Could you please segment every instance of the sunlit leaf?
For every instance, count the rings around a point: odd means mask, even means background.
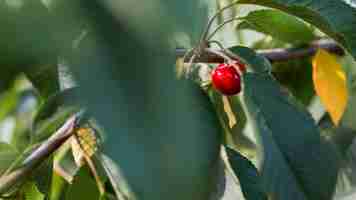
[[[346,76],[341,66],[336,59],[336,58],[324,50],[319,50],[313,60],[313,77],[314,85],[316,92],[321,99],[322,102],[330,114],[334,124],[338,125],[339,122],[345,110],[347,104],[348,98],[348,91],[346,83]]]
[[[0,175],[4,173],[16,159],[19,155],[19,154],[16,149],[12,146],[6,143],[4,143],[0,142]]]
[[[43,200],[45,199],[45,195],[40,192],[36,186],[36,184],[32,182],[28,182],[26,183],[25,183],[22,189],[22,190],[24,194],[25,200]]]
[[[332,38],[338,42],[344,47],[352,54],[355,60],[356,54],[356,40],[354,36],[354,32],[356,21],[355,14],[356,16],[356,9],[345,2],[345,0],[300,0],[296,1],[290,0],[238,0],[239,3],[250,4],[254,4],[278,9],[298,17],[315,26]]]
[[[236,125],[237,122],[236,117],[232,110],[231,105],[229,101],[228,97],[224,96],[222,96],[222,100],[224,105],[224,110],[227,116],[228,116],[229,122],[229,127],[231,128]]]
[[[247,16],[242,19],[246,20],[239,24],[237,28],[240,29],[249,29],[264,33],[282,41],[294,44],[307,43],[311,41],[315,38],[313,34],[312,30],[307,24],[300,20],[295,17],[285,13],[278,10],[264,9],[250,12]]]

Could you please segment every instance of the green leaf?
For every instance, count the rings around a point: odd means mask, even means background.
[[[32,89],[28,89],[23,91],[17,91],[18,98],[16,102],[16,106],[14,112],[8,117],[13,117],[14,121],[15,128],[11,134],[11,144],[15,147],[21,152],[27,148],[31,141],[30,142],[31,135],[30,131],[33,119],[33,117],[38,106],[38,99]]]
[[[232,146],[237,149],[243,155],[249,158],[256,156],[256,147],[254,143],[244,134],[243,129],[245,128],[247,121],[246,116],[241,103],[239,99],[239,96],[235,96],[227,97],[232,109],[232,111],[236,118],[236,124],[232,127],[229,126],[229,118],[226,113],[224,109],[224,103],[222,99],[224,97],[214,89],[209,90],[209,95],[215,107],[216,112],[220,119],[220,123],[222,123],[223,128],[225,135],[225,143]]]
[[[292,60],[284,62],[279,62],[273,63],[273,74],[280,84],[281,83],[284,87],[288,88],[288,90],[295,98],[306,106],[308,106],[315,95],[315,93],[312,76],[312,70],[313,68],[309,57],[304,58],[296,60]]]
[[[351,55],[348,54],[346,55],[340,59],[342,66],[346,73],[346,77],[348,89],[348,94],[349,96],[345,112],[341,119],[340,126],[348,128],[354,130],[356,130],[356,126],[354,122],[354,114],[356,111],[356,63],[354,59],[353,59]]]
[[[249,29],[264,33],[282,41],[293,44],[307,43],[315,39],[312,29],[307,24],[293,16],[277,10],[264,9],[250,12],[247,16],[243,17],[244,21],[237,26],[237,29]]]
[[[119,200],[134,199],[134,195],[131,190],[128,184],[126,179],[124,177],[121,170],[109,157],[104,154],[100,154],[98,158],[101,162],[100,162],[102,167],[103,167],[109,179],[115,193],[118,199]]]
[[[36,184],[32,182],[26,182],[22,188],[22,192],[24,193],[25,200],[43,200],[45,199],[45,195],[44,195],[40,192],[36,186]]]
[[[19,100],[19,96],[17,92],[13,89],[9,89],[1,94],[0,97],[1,97],[0,100],[0,121],[4,120],[5,117],[7,117],[7,115],[14,111]]]
[[[234,46],[229,48],[230,51],[240,57],[241,61],[249,65],[250,69],[253,69],[255,72],[260,73],[271,72],[272,68],[272,67],[268,60],[262,56],[257,54],[251,49],[246,47],[240,46]]]
[[[64,108],[57,112],[51,117],[39,123],[35,124],[35,129],[33,129],[33,133],[31,136],[31,142],[34,143],[40,142],[45,140],[48,138],[65,123],[68,118],[73,115],[80,110],[78,107],[72,106],[74,107],[70,107]]]
[[[80,110],[80,106],[78,101],[77,90],[76,88],[69,89],[63,90],[54,95],[47,99],[45,103],[41,105],[35,117],[32,128],[32,142],[34,143],[45,140],[47,138],[52,134],[72,115]]]
[[[337,173],[339,168],[337,156],[335,150],[320,138],[320,134],[310,115],[299,105],[292,98],[288,98],[282,91],[277,82],[268,74],[254,74],[248,73],[244,75],[246,105],[249,112],[255,122],[255,126],[256,130],[259,134],[259,139],[263,146],[263,159],[262,178],[265,186],[270,194],[277,199],[331,199],[335,188]]]
[[[4,143],[0,142],[0,175],[2,175],[11,165],[17,158],[19,155],[19,154],[16,149],[12,146],[6,143]]]
[[[322,136],[329,142],[334,145],[335,148],[338,152],[341,157],[341,158],[345,158],[349,157],[347,155],[349,151],[352,146],[356,133],[354,130],[348,128],[342,127],[334,127],[332,123],[331,118],[329,124],[330,122],[331,127],[322,129]]]
[[[69,187],[69,183],[56,173],[54,171],[52,178],[50,193],[49,198],[51,200],[61,200],[65,199],[65,195],[67,190]]]
[[[82,168],[78,173],[76,177],[74,178],[73,183],[68,189],[66,192],[65,199],[68,200],[88,199],[89,200],[98,200],[100,197],[100,193],[98,189],[95,181],[91,176],[89,170],[85,168]]]
[[[31,67],[26,73],[27,76],[33,85],[37,90],[41,96],[45,99],[58,92],[59,90],[58,72],[56,64],[52,65],[48,65],[37,67]]]
[[[262,38],[253,43],[250,47],[253,49],[265,49],[282,48],[286,48],[290,45],[286,43],[279,40],[275,38],[271,38],[270,36],[266,36]]]
[[[189,9],[194,1],[186,0],[165,1],[161,0],[154,3],[142,1],[138,4],[134,1],[129,0],[117,1],[112,10],[106,10],[104,6],[96,1],[82,1],[81,8],[85,8],[85,12],[96,28],[90,38],[86,38],[79,46],[79,55],[72,62],[72,68],[77,75],[82,95],[82,99],[87,103],[89,110],[107,132],[107,138],[104,151],[121,169],[125,178],[138,199],[157,200],[155,199],[188,200],[208,199],[212,190],[216,187],[215,182],[218,165],[218,160],[221,141],[220,126],[208,98],[198,86],[190,82],[176,81],[173,67],[175,63],[175,57],[169,42],[174,34],[174,29],[183,30],[183,27],[171,27],[182,18],[186,19],[184,11],[177,9],[183,7]],[[126,10],[129,5],[138,9]],[[194,19],[195,14],[192,16],[188,19]],[[195,188],[199,184],[199,191]],[[151,184],[154,179],[156,184]]]
[[[45,98],[59,89],[55,67],[59,53],[57,45],[61,43],[56,40],[54,28],[56,25],[52,22],[53,16],[50,15],[49,11],[44,5],[41,0],[33,0],[31,1],[19,0],[17,1],[0,1],[0,24],[1,28],[0,47],[0,54],[3,55],[0,59],[0,65],[10,69],[11,73],[9,74],[16,74],[20,72],[25,72],[28,76],[34,85]]]
[[[356,39],[354,36],[354,31],[356,23],[356,10],[352,7],[342,0],[326,0],[322,1],[318,0],[301,0],[297,1],[291,0],[239,0],[238,3],[247,4],[254,4],[269,7],[275,8],[296,16],[315,26],[332,38],[338,42],[353,55],[354,59],[356,56]]]
[[[48,10],[40,0],[27,1],[23,0],[16,1],[1,1],[0,6],[0,25],[2,28],[0,40],[0,54],[5,56],[0,57],[0,64],[3,66],[9,66],[20,69],[20,71],[25,72],[30,68],[49,64],[55,62],[57,59],[57,50],[54,36],[52,31],[54,26],[51,21],[52,17],[50,15]]]
[[[39,165],[37,169],[34,170],[33,174],[33,178],[39,191],[43,194],[47,196],[49,195],[50,191],[52,178],[53,170],[53,156],[51,156],[48,158]]]
[[[73,43],[75,46],[75,41],[81,37],[83,33],[85,33],[90,27],[89,23],[87,22],[85,18],[81,13],[77,11],[77,5],[79,1],[65,0],[51,0],[49,1],[45,1],[52,17],[52,23],[55,24],[54,31],[55,29],[55,35],[58,39],[57,41],[61,43],[57,44],[61,50],[61,54],[66,56],[70,56],[73,52]]]
[[[267,196],[264,190],[258,171],[251,161],[250,161],[232,148],[226,147],[226,151],[229,162],[235,174],[239,180],[241,187],[241,189],[243,193],[246,200],[267,200]]]

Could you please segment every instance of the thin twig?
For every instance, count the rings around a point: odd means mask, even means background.
[[[216,27],[214,31],[209,35],[207,36],[206,40],[208,41],[222,28],[227,24],[237,20],[240,20],[244,18],[241,17],[234,17],[230,19],[229,19],[218,25],[218,27]]]
[[[24,160],[22,165],[18,168],[10,173],[0,177],[0,195],[6,193],[13,186],[22,180],[30,174],[52,153],[56,150],[73,134],[73,130],[76,124],[77,118],[77,114],[66,121],[64,125],[45,142],[41,145],[35,150]]]
[[[336,43],[330,40],[321,39],[311,43],[309,46],[297,48],[282,48],[262,50],[257,50],[257,53],[265,57],[272,62],[280,62],[307,57],[314,55],[318,49],[323,49],[333,54],[340,55],[344,55],[344,51],[342,47],[341,47]],[[207,52],[206,51],[201,55],[196,58],[194,62],[199,63],[220,63],[224,62],[224,58],[213,53]],[[186,53],[186,49],[178,48],[176,51],[176,58],[182,57]],[[185,62],[189,60],[191,55],[187,54]]]
[[[207,25],[203,33],[201,38],[201,42],[206,39],[209,33],[209,31],[215,19],[224,11],[236,5],[239,2],[234,2],[224,7],[219,10],[212,16]]]

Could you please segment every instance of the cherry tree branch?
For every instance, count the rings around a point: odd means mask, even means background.
[[[318,40],[313,42],[309,45],[304,47],[296,48],[281,48],[262,50],[257,50],[257,53],[267,58],[271,62],[280,62],[312,56],[315,54],[318,49],[323,49],[333,54],[340,55],[344,55],[344,51],[342,47],[341,47],[336,43],[330,40],[321,39],[323,40]],[[224,59],[217,55],[213,53],[209,52],[205,52],[205,53],[195,58],[193,62],[200,63],[220,63],[224,62]],[[182,48],[176,48],[176,58],[182,58],[187,52],[187,50]],[[193,54],[188,54],[185,59],[185,62],[188,62],[192,55]]]
[[[51,154],[56,150],[73,134],[73,130],[76,124],[77,120],[77,115],[75,115],[68,119],[65,124],[52,135],[48,140],[43,143],[35,150],[23,161],[21,166],[15,170],[11,172],[0,177],[0,195],[5,193],[20,181],[22,180],[30,174]]]

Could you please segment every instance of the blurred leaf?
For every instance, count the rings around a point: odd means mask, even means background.
[[[58,74],[56,69],[57,57],[59,54],[59,42],[55,35],[56,32],[54,28],[56,27],[52,16],[41,0],[33,0],[29,1],[23,0],[18,0],[16,1],[1,1],[0,6],[0,24],[1,28],[0,35],[0,54],[3,55],[0,59],[0,65],[10,69],[10,75],[12,75],[24,72],[38,90],[41,96],[45,98],[59,90],[58,81]]]
[[[267,59],[260,55],[258,55],[251,49],[246,47],[240,46],[234,46],[229,48],[229,50],[235,54],[239,57],[240,57],[242,62],[248,64],[250,69],[253,69],[255,72],[260,73],[270,72],[272,70],[272,66],[271,65],[268,61]]]
[[[46,99],[52,95],[57,93],[59,90],[58,72],[56,64],[52,64],[54,65],[48,65],[37,67],[33,67],[29,69],[31,70],[26,71],[26,74],[29,79],[42,97],[44,99]]]
[[[22,188],[22,192],[24,193],[25,199],[26,200],[43,200],[45,199],[45,195],[44,195],[40,192],[36,186],[36,184],[32,182],[26,182]]]
[[[174,34],[174,30],[181,31],[194,27],[173,27],[176,22],[186,19],[187,15],[178,8],[190,8],[198,1],[165,1],[161,0],[152,2],[124,0],[125,1],[114,1],[107,6],[112,6],[110,11],[106,10],[105,6],[97,1],[83,1],[80,7],[84,9],[85,13],[96,28],[91,37],[84,39],[78,47],[78,57],[72,60],[72,69],[76,71],[82,94],[82,99],[88,106],[93,115],[108,133],[104,151],[119,165],[132,190],[138,198],[150,200],[163,199],[208,199],[211,192],[215,187],[215,183],[221,138],[219,124],[208,98],[199,87],[193,83],[174,80],[175,76],[174,69],[175,57],[169,42]],[[195,11],[193,15],[188,19],[195,19]],[[199,191],[194,187],[199,184]],[[128,7],[133,8],[127,13]],[[205,4],[210,1],[200,1]],[[154,179],[156,184],[151,184]]]
[[[13,83],[16,78],[21,72],[18,68],[6,66],[2,66],[1,68],[0,79],[0,92],[3,92],[7,90],[11,89],[11,87]]]
[[[100,198],[100,194],[95,181],[90,175],[89,170],[85,168],[82,168],[74,178],[73,183],[73,184],[69,186],[68,190],[66,192],[65,199],[68,200],[75,200],[82,199],[93,200],[97,200]]]
[[[354,36],[354,30],[356,22],[356,10],[345,2],[344,0],[326,0],[322,1],[318,0],[301,0],[297,1],[283,0],[239,0],[238,3],[249,4],[254,4],[279,9],[292,15],[299,17],[309,23],[315,26],[341,44],[352,54],[355,59],[356,55],[356,40]],[[349,26],[345,26],[346,23]]]
[[[292,98],[285,96],[277,82],[269,74],[255,74],[247,73],[244,77],[246,102],[249,112],[256,124],[255,125],[256,130],[259,134],[260,140],[263,146],[263,158],[262,179],[267,190],[275,199],[331,199],[335,188],[338,169],[338,158],[334,149],[327,143],[320,138],[320,134],[312,119],[302,107],[295,102]]]
[[[61,200],[65,199],[66,190],[68,189],[69,185],[69,183],[56,173],[54,171],[52,178],[50,193],[49,198],[51,200]]]
[[[353,130],[352,129],[340,126],[338,127],[334,127],[323,129],[322,132],[323,137],[330,142],[333,143],[342,156],[347,154],[348,151],[350,147],[353,143],[353,139],[355,138],[356,134],[356,132]]]
[[[26,89],[26,90],[19,92],[18,93],[19,98],[17,102],[16,109],[16,111],[13,116],[15,121],[15,126],[14,130],[12,134],[11,143],[13,145],[21,152],[22,152],[27,148],[31,141],[31,127],[36,110],[38,107],[38,100],[39,100],[35,94],[33,89]]]
[[[241,187],[241,189],[243,193],[246,200],[268,200],[267,195],[264,191],[264,188],[257,169],[252,163],[252,162],[233,149],[232,149],[228,147],[226,149],[227,156],[230,164],[235,174],[239,180]]]
[[[0,175],[2,175],[11,165],[17,158],[19,155],[19,154],[16,149],[12,146],[6,143],[4,143],[0,142]]]
[[[106,193],[100,197],[100,200],[116,200],[118,199],[114,196],[110,194]]]
[[[14,111],[18,102],[19,95],[18,94],[15,90],[16,89],[10,89],[5,92],[3,92],[0,96],[0,119],[1,121],[9,114]]]
[[[47,8],[43,4],[41,0],[35,0],[29,1],[20,0],[16,1],[1,1],[0,6],[0,24],[1,28],[0,35],[1,35],[0,42],[0,52],[1,56],[0,61],[0,66],[7,66],[10,68],[16,68],[18,72],[28,72],[28,74],[36,74],[39,66],[44,66],[50,64],[55,63],[57,59],[58,51],[53,32],[54,23],[52,25],[51,17]]]
[[[244,21],[240,23],[237,27],[237,29],[249,29],[269,35],[275,38],[283,41],[289,43],[295,44],[308,43],[314,39],[315,37],[311,28],[307,24],[293,16],[277,10],[264,9],[250,12],[247,16],[243,17]]]
[[[52,134],[72,115],[80,110],[77,93],[76,94],[77,90],[74,88],[61,91],[47,99],[45,103],[41,105],[35,117],[32,128],[32,142],[38,142],[46,139]]]
[[[328,111],[335,125],[338,125],[341,118],[345,110],[347,104],[348,98],[348,92],[346,82],[346,76],[341,66],[337,61],[336,58],[324,50],[319,49],[317,53],[313,60],[313,77],[314,85],[316,92],[319,96],[324,105]]]
[[[77,11],[78,0],[49,0],[45,2],[47,2],[47,6],[50,12],[52,19],[52,23],[56,25],[54,28],[55,32],[55,36],[60,44],[58,44],[62,50],[61,52],[62,56],[71,56],[71,53],[73,53],[73,46],[76,47],[76,41],[81,38],[86,31],[90,30],[90,26],[86,20],[85,16],[81,15],[81,13]]]
[[[336,195],[345,194],[347,194],[354,190],[354,189],[356,185],[356,173],[355,169],[356,169],[355,149],[355,145],[354,140],[347,150],[342,156],[343,156],[343,160],[341,168],[339,172],[338,183],[336,189]],[[355,135],[354,131],[352,134]]]
[[[36,115],[34,122],[35,124],[50,117],[57,112],[59,108],[67,106],[67,107],[78,106],[79,104],[78,88],[69,88],[69,89],[65,89],[58,92],[58,93],[54,94],[47,99],[46,100],[40,107]]]
[[[78,107],[72,106],[74,107],[69,107],[61,109],[48,119],[40,122],[40,123],[35,124],[35,128],[32,135],[31,142],[34,143],[40,142],[47,139],[48,138],[65,123],[68,118],[73,115],[80,110]]]
[[[356,130],[356,126],[354,118],[354,113],[356,113],[356,64],[354,60],[351,56],[351,55],[348,54],[346,55],[340,59],[340,62],[342,66],[346,73],[348,92],[348,100],[345,112],[341,119],[340,124],[340,126],[352,129],[352,130]]]
[[[38,168],[34,170],[33,174],[33,178],[38,189],[41,193],[47,196],[50,194],[51,183],[52,179],[53,169],[53,157],[51,156],[42,162]]]

